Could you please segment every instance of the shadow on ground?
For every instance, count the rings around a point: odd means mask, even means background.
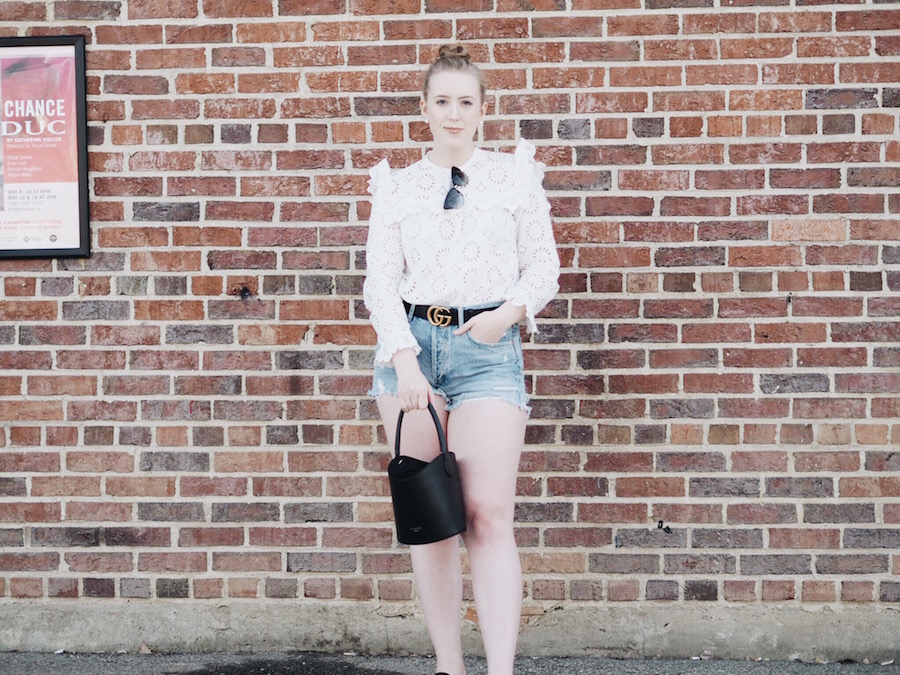
[[[189,671],[177,671],[178,675],[355,675],[399,675],[397,670],[371,669],[348,663],[342,657],[314,654],[299,654],[285,659],[264,658],[247,660],[237,664],[216,664]],[[174,675],[168,672],[160,675]]]

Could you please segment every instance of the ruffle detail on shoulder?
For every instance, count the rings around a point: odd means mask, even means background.
[[[542,180],[545,168],[545,165],[535,159],[536,149],[531,143],[524,139],[520,139],[514,153],[516,164],[528,174],[534,174]]]
[[[526,140],[522,138],[513,153],[497,152],[489,152],[485,153],[489,159],[486,163],[488,174],[484,184],[486,188],[473,195],[471,206],[475,208],[488,208],[497,207],[502,208],[514,214],[523,208],[529,208],[536,196],[544,194],[542,186],[545,165],[535,159],[536,147]],[[547,210],[549,206],[544,198]]]
[[[443,195],[433,195],[428,184],[429,179],[420,162],[393,173],[386,158],[370,169],[368,191],[373,197],[373,207],[378,209],[385,223],[391,224],[400,222],[410,215],[441,211]]]
[[[549,213],[550,205],[544,194],[543,183],[546,165],[535,158],[536,148],[525,139],[521,139],[514,153],[520,187],[519,191],[522,198],[515,208],[526,207],[534,207],[534,201],[528,199],[529,194],[541,195],[536,205],[545,213]]]
[[[375,197],[379,197],[386,195],[392,191],[391,169],[387,159],[382,159],[380,162],[370,169],[369,173],[368,192]]]

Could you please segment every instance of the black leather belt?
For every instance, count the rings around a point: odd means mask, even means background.
[[[469,309],[463,309],[461,321],[458,309],[435,305],[413,305],[405,301],[402,303],[408,315],[411,308],[413,316],[425,319],[433,325],[440,327],[453,326],[459,326],[478,314],[495,309],[501,305]]]

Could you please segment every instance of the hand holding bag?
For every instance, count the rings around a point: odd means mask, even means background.
[[[459,473],[455,455],[448,451],[446,437],[434,407],[429,401],[428,407],[437,431],[441,452],[432,462],[426,462],[400,454],[401,425],[405,413],[399,412],[395,442],[395,454],[388,467],[388,473],[398,540],[405,544],[425,544],[442,540],[466,531],[466,519]]]

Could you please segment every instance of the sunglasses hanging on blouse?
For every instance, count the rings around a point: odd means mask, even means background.
[[[464,203],[464,196],[457,188],[467,185],[469,179],[464,172],[454,165],[451,169],[451,177],[452,185],[445,198],[443,208],[446,210],[458,209],[462,207]]]

